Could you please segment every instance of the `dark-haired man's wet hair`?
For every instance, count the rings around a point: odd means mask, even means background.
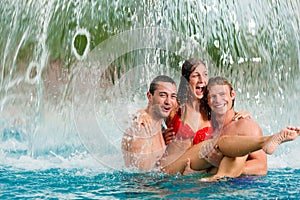
[[[152,80],[152,81],[150,85],[149,92],[153,95],[154,95],[154,91],[158,88],[158,82],[164,82],[171,83],[175,85],[176,85],[175,81],[170,77],[165,75],[160,75],[156,77]]]

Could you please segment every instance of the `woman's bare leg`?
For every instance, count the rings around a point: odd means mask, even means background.
[[[220,138],[219,143],[223,149],[222,153],[226,154],[225,151],[231,152],[232,148],[241,145],[243,146],[238,148],[238,153],[244,154],[248,151],[252,151],[258,148],[262,148],[266,153],[270,154],[274,153],[277,147],[282,143],[296,139],[299,134],[299,129],[295,127],[287,127],[276,134],[272,136],[262,137],[246,138],[248,137],[239,137],[235,138],[235,137]],[[217,174],[211,177],[200,179],[203,181],[216,181],[221,178],[225,176],[234,178],[239,176],[242,174],[245,163],[248,156],[246,155],[242,157],[224,157],[221,162],[218,169]]]
[[[226,136],[220,137],[217,143],[218,149],[224,156],[231,157],[241,157],[246,155],[254,151],[262,149],[268,154],[272,154],[280,144],[289,141],[296,139],[300,132],[300,127],[286,127],[278,133],[274,135],[270,136],[263,136],[259,137],[255,136]],[[186,166],[187,160],[189,157],[191,165],[191,169],[196,170],[200,170],[207,169],[212,166],[212,165],[203,158],[199,156],[203,148],[202,148],[204,143],[209,141],[205,141],[196,145],[195,145],[189,149],[179,159],[167,166],[163,167],[163,169],[166,173],[173,174],[180,172],[181,173],[183,172]]]
[[[224,157],[221,162],[219,166],[218,170],[216,174],[210,177],[206,178],[202,178],[201,181],[205,182],[209,182],[216,181],[221,178],[225,177],[229,177],[234,178],[239,176],[242,174],[248,155],[241,157],[230,158],[232,157]]]
[[[226,136],[220,137],[220,138],[217,144],[220,151],[223,155],[230,157],[237,157],[246,155],[251,152],[262,149],[268,154],[270,154],[274,153],[277,147],[282,143],[296,139],[299,135],[300,133],[300,129],[295,127],[286,127],[278,133],[271,136],[263,136],[259,137],[253,136]]]
[[[163,166],[163,171],[169,174],[183,173],[187,164],[188,159],[190,159],[190,164],[191,169],[196,170],[202,170],[207,169],[212,166],[204,159],[199,157],[198,155],[203,143],[204,142],[202,142],[190,148],[179,158],[174,162],[164,167]]]

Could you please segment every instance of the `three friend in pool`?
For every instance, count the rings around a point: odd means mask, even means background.
[[[272,136],[263,136],[262,131],[258,124],[249,117],[247,112],[235,113],[234,108],[235,91],[227,80],[222,77],[214,77],[208,80],[207,68],[203,62],[197,59],[192,58],[185,61],[182,67],[182,75],[177,95],[176,85],[173,79],[164,75],[156,77],[152,82],[147,93],[148,105],[145,110],[140,110],[135,116],[129,129],[125,131],[122,141],[122,149],[125,166],[137,168],[141,170],[160,170],[170,174],[178,173],[187,174],[196,171],[206,170],[214,175],[202,181],[214,181],[225,176],[230,177],[237,177],[242,174],[263,175],[267,174],[267,159],[266,154],[272,154],[281,143],[293,140],[300,134],[300,127],[294,127],[288,126]],[[162,124],[165,120],[168,126],[164,133],[164,139],[162,132]]]

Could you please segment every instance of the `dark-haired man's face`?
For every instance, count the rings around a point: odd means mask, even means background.
[[[177,98],[176,85],[168,82],[158,82],[158,86],[154,92],[152,96],[149,92],[148,95],[149,102],[152,106],[152,110],[155,118],[165,118],[169,116],[172,109],[173,109],[177,102]]]

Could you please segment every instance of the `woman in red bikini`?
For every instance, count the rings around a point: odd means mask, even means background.
[[[208,70],[205,64],[200,59],[190,58],[183,63],[182,68],[182,74],[178,90],[178,106],[166,121],[167,128],[164,132],[164,136],[167,146],[166,152],[161,164],[163,166],[168,165],[176,160],[190,147],[212,137],[212,133],[213,131],[210,119],[210,109],[205,100],[204,95],[204,88],[206,87],[208,80]],[[249,116],[249,114],[241,112],[236,114],[235,118],[241,117],[242,115]]]

